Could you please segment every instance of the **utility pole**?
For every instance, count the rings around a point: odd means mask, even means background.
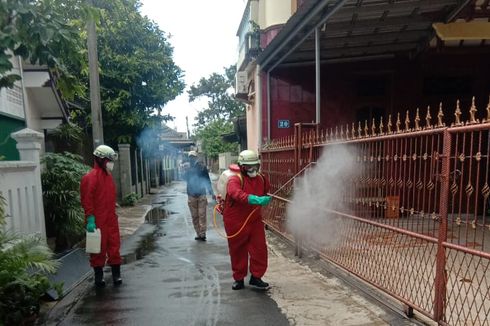
[[[188,116],[186,116],[186,120],[187,134],[189,140],[190,138],[190,132],[189,127]]]
[[[103,130],[100,95],[100,89],[98,67],[97,44],[96,28],[94,18],[89,13],[87,24],[87,42],[88,52],[89,70],[90,92],[92,127],[93,145],[95,149],[99,145],[104,144]],[[89,5],[93,5],[93,0],[88,0]]]

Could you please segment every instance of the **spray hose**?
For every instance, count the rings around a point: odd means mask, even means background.
[[[213,213],[213,220],[215,229],[218,234],[222,237],[226,239],[230,239],[235,237],[239,235],[246,225],[253,214],[259,207],[259,206],[254,209],[247,217],[243,224],[238,231],[233,234],[228,236],[220,231],[218,227],[216,218],[217,214],[218,208],[221,204],[217,204],[214,206]]]

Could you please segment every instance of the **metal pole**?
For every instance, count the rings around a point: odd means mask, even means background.
[[[138,148],[136,148],[134,152],[135,164],[135,178],[136,176],[135,185],[135,193],[138,194],[139,192],[139,179],[138,158]]]
[[[93,18],[89,13],[87,24],[87,41],[88,53],[89,69],[90,91],[91,112],[92,122],[92,128],[93,144],[94,148],[104,143],[101,108],[100,95],[100,89],[98,68],[97,41],[95,23]],[[93,5],[92,1],[90,0],[88,4]]]
[[[439,205],[440,223],[438,238],[436,262],[434,315],[434,320],[438,322],[442,321],[444,319],[447,285],[446,254],[444,244],[447,240],[447,222],[448,214],[449,192],[450,159],[451,151],[451,135],[446,128],[443,135],[443,143],[442,170],[440,176],[440,192],[441,192]]]
[[[271,139],[271,122],[272,124],[271,117],[271,105],[270,86],[270,73],[268,70],[267,75],[266,86],[267,90],[266,88],[267,95],[266,93],[267,99],[267,141],[269,142]]]
[[[257,116],[258,140],[257,144],[258,148],[257,147],[258,151],[262,146],[262,137],[263,132],[262,127],[263,129],[262,122],[262,89],[261,70],[261,66],[257,64],[256,77],[257,82],[256,91],[256,98]]]
[[[146,176],[145,176],[144,172],[144,168],[143,153],[142,149],[139,150],[140,161],[141,179],[141,192],[142,198],[145,194],[145,186],[144,184]]]
[[[20,80],[22,92],[22,103],[26,128],[30,128],[31,127],[29,122],[31,121],[30,116],[30,112],[28,117],[28,114],[26,106],[26,101],[27,95],[24,82],[24,75],[23,64],[21,56],[18,56],[19,69],[21,78]]]
[[[320,32],[318,26],[315,30],[315,66],[316,98],[316,123],[320,125],[320,120],[321,116],[320,115],[321,97],[320,90],[321,86],[320,75]]]

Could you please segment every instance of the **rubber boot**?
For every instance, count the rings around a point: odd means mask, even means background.
[[[122,284],[122,280],[120,270],[120,265],[112,265],[111,267],[112,273],[113,283],[116,287],[117,286]]]
[[[97,288],[101,288],[105,286],[105,284],[103,272],[103,267],[94,267],[94,277],[95,285]]]

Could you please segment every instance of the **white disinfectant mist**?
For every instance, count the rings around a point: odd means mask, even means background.
[[[356,162],[357,156],[353,149],[343,145],[332,145],[325,148],[318,162],[305,172],[303,176],[296,179],[292,201],[287,208],[287,227],[290,232],[304,241],[311,242],[324,247],[332,246],[339,241],[341,224],[345,226],[346,218],[331,212],[336,211],[349,213],[349,200],[351,192],[352,183],[358,174]]]

